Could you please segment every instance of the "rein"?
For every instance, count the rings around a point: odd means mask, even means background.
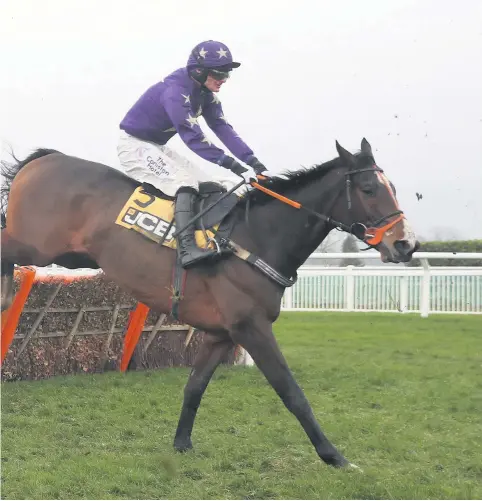
[[[330,224],[340,230],[351,234],[369,246],[366,250],[372,248],[381,243],[384,234],[405,217],[402,210],[397,210],[375,221],[369,228],[364,223],[358,222],[348,225],[304,206],[301,203],[286,197],[263,186],[258,183],[254,182],[250,184],[255,188],[265,193],[298,210],[302,210]],[[362,172],[373,171],[384,172],[377,166],[354,170],[351,170],[345,173],[345,180],[348,208],[350,212],[352,211],[351,192],[352,183],[351,176]],[[396,218],[380,227],[380,225],[393,217]],[[258,179],[266,179],[261,174]]]

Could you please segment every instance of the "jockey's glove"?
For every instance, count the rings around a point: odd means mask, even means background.
[[[278,176],[277,174],[268,170],[257,158],[253,156],[247,163],[247,164],[251,166],[256,173],[258,175],[263,176],[269,178]]]
[[[246,184],[251,184],[252,182],[256,182],[258,181],[257,176],[255,172],[252,168],[247,168],[245,171],[240,173],[240,177],[244,178]]]
[[[225,162],[227,165],[227,158],[230,162],[230,166],[226,165],[226,167],[234,173],[243,178],[244,178],[246,183],[248,184],[252,182],[257,182],[257,178],[256,173],[251,167],[245,167],[238,162],[234,159],[228,156],[223,164],[223,166]]]

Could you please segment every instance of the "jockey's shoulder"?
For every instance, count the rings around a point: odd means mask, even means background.
[[[186,68],[179,68],[171,73],[158,83],[164,87],[163,93],[165,97],[172,98],[176,96],[182,96],[185,100],[187,95],[188,96],[192,97],[200,94],[211,103],[220,103],[218,96],[205,87],[200,85],[190,77]]]
[[[177,92],[178,91],[188,95],[201,91],[197,83],[192,80],[187,72],[186,68],[179,68],[168,75],[162,80],[159,83],[173,92]]]
[[[194,82],[192,80],[189,76],[187,72],[186,68],[180,68],[167,75],[162,81],[165,85],[174,86],[191,87]]]

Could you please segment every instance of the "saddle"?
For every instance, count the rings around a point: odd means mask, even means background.
[[[195,226],[198,230],[211,228],[220,223],[231,211],[236,205],[239,200],[238,196],[233,193],[228,196],[219,202],[209,211],[196,221]],[[226,188],[220,184],[215,182],[203,182],[199,184],[199,195],[196,204],[196,214],[197,214],[213,203],[220,199],[223,194],[227,192]],[[175,197],[170,196],[148,183],[142,183],[142,189],[144,193],[168,200],[174,201]]]

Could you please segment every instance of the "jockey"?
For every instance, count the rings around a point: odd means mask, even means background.
[[[164,79],[150,87],[138,100],[127,113],[120,124],[121,131],[118,146],[118,154],[121,166],[127,175],[141,182],[149,183],[167,195],[175,197],[175,226],[180,230],[194,215],[194,204],[198,193],[199,181],[206,175],[190,161],[165,144],[177,133],[188,147],[202,158],[225,169],[226,175],[214,180],[231,189],[240,181],[233,173],[244,178],[247,185],[256,180],[259,173],[270,178],[270,173],[238,135],[227,121],[217,94],[230,75],[231,70],[240,66],[240,62],[234,62],[230,51],[226,45],[220,42],[210,40],[198,44],[191,52],[186,66],[171,73]],[[198,248],[194,235],[195,229],[193,224],[177,238],[182,266],[186,268],[205,258],[215,255],[216,251]],[[198,116],[204,117],[208,125],[232,154],[248,166],[243,165],[216,146],[204,135],[198,123]]]

